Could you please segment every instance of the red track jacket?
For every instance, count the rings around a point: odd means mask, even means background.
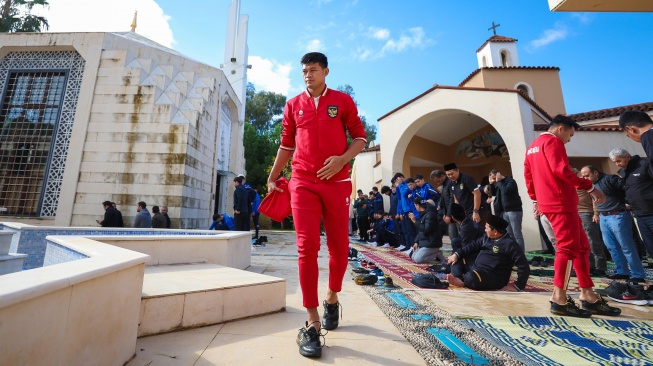
[[[331,156],[344,154],[348,147],[346,132],[348,132],[352,139],[360,139],[366,141],[366,134],[358,113],[356,105],[350,96],[339,91],[326,88],[320,97],[317,109],[313,97],[306,91],[288,101],[284,109],[284,118],[282,124],[281,144],[280,148],[294,151],[292,165],[294,177],[299,177],[315,181],[320,181],[317,177],[317,173],[324,165],[325,160]],[[349,165],[347,162],[340,172],[336,174],[327,181],[341,181],[349,178]]]
[[[529,196],[532,200],[537,202],[540,211],[544,213],[563,213],[578,212],[578,197],[576,189],[591,191],[594,189],[591,181],[577,176],[571,169],[563,142],[553,134],[545,132],[533,141],[527,150],[524,165],[524,174]]]

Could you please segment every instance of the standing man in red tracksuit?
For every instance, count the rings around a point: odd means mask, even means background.
[[[593,314],[608,315],[619,315],[622,310],[607,305],[606,301],[592,290],[594,285],[590,277],[589,264],[590,246],[577,210],[578,198],[576,189],[586,190],[597,203],[604,203],[605,195],[593,186],[592,182],[579,177],[572,172],[564,145],[570,141],[576,129],[581,127],[568,116],[558,115],[551,121],[548,131],[543,133],[528,147],[524,164],[524,174],[529,195],[533,202],[535,215],[543,214],[551,222],[557,242],[554,269],[554,290],[550,301],[552,314],[579,317],[589,317]],[[579,298],[582,304],[582,309],[577,307],[574,301],[566,292],[572,267],[575,269],[581,291]]]
[[[338,297],[348,262],[349,245],[348,231],[349,203],[352,187],[349,171],[349,162],[367,145],[366,134],[354,102],[350,95],[326,87],[325,78],[329,73],[327,57],[323,54],[315,52],[304,55],[301,59],[303,78],[308,88],[304,92],[288,101],[284,109],[283,128],[280,145],[273,167],[268,178],[268,191],[281,190],[275,186],[275,181],[292,156],[292,178],[289,184],[292,212],[297,236],[299,279],[303,297],[303,304],[308,313],[308,319],[304,327],[300,328],[297,340],[300,354],[307,357],[321,357],[320,328],[332,330],[337,328],[340,306]],[[321,324],[318,309],[318,266],[317,259],[320,246],[320,218],[324,219],[329,255],[329,285],[324,302],[324,319]],[[347,147],[347,131],[354,141]]]

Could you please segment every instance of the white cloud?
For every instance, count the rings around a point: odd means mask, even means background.
[[[134,11],[138,11],[137,26],[135,32],[167,47],[172,47],[175,43],[172,31],[169,24],[170,16],[165,14],[155,0],[113,0],[109,1],[97,0],[49,0],[49,8],[40,9],[34,8],[34,12],[46,17],[50,25],[49,32],[122,32],[129,31],[133,19]]]
[[[283,64],[272,60],[263,58],[259,56],[249,56],[248,62],[253,66],[247,73],[249,82],[253,83],[257,90],[266,90],[266,91],[279,93],[287,96],[291,90],[290,77],[290,72],[292,71],[292,67],[290,63]]]
[[[402,34],[399,39],[391,39],[386,42],[381,51],[382,55],[388,52],[401,52],[409,48],[421,48],[425,46],[429,43],[429,40],[425,39],[425,33],[422,27],[417,27],[409,29],[408,34]]]
[[[306,47],[306,51],[309,52],[320,52],[325,50],[326,48],[320,39],[314,39],[310,41],[309,41]]]
[[[559,24],[554,28],[545,30],[539,38],[534,40],[529,43],[529,47],[532,51],[548,45],[552,43],[558,41],[563,40],[568,37],[568,32],[567,28]]]
[[[584,13],[573,13],[572,16],[572,18],[577,20],[583,25],[588,25],[592,20],[590,16],[588,14]]]
[[[389,38],[390,36],[390,32],[388,29],[384,28],[370,27],[369,30],[370,36],[375,39],[381,40],[385,40]]]

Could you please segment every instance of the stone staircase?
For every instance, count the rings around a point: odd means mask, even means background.
[[[14,232],[4,232],[0,231],[0,275],[8,274],[10,273],[22,271],[23,263],[28,254],[10,253],[9,252]]]
[[[220,323],[282,311],[286,308],[286,283],[284,279],[214,264],[204,263],[202,264],[182,264],[147,266],[145,268],[138,333],[139,337]]]

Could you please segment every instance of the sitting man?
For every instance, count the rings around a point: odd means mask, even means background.
[[[378,227],[376,234],[376,240],[379,246],[387,247],[391,247],[395,248],[399,246],[396,239],[394,232],[394,223],[390,216],[388,212],[383,212],[380,216]]]
[[[494,215],[489,215],[485,227],[485,235],[456,251],[447,259],[448,264],[452,265],[452,273],[447,275],[450,285],[478,290],[522,291],[525,287],[530,273],[530,269],[526,257],[519,244],[507,234],[508,222]],[[518,279],[511,287],[508,283],[514,265],[518,267]],[[460,259],[468,259],[477,253],[475,261],[469,261],[464,265]]]
[[[479,227],[477,223],[473,221],[471,217],[466,215],[464,208],[460,205],[454,202],[451,206],[451,219],[458,227],[459,237],[453,238],[451,240],[452,250],[455,252],[479,238],[483,235],[483,230]]]
[[[419,264],[431,261],[436,259],[443,260],[441,248],[443,244],[442,239],[443,236],[440,230],[439,219],[437,209],[430,200],[425,200],[419,197],[414,200],[414,205],[420,216],[418,219],[411,211],[409,218],[414,224],[416,229],[417,235],[415,242],[412,249],[409,254],[412,260]]]
[[[383,242],[378,241],[378,234],[381,228],[381,224],[382,212],[379,213],[375,212],[373,214],[373,226],[367,231],[369,239],[371,240],[367,243],[376,246],[383,245]]]
[[[234,218],[225,213],[226,214],[217,214],[213,215],[213,221],[208,230],[223,230],[227,231],[229,230],[233,231],[235,227],[234,224]]]

